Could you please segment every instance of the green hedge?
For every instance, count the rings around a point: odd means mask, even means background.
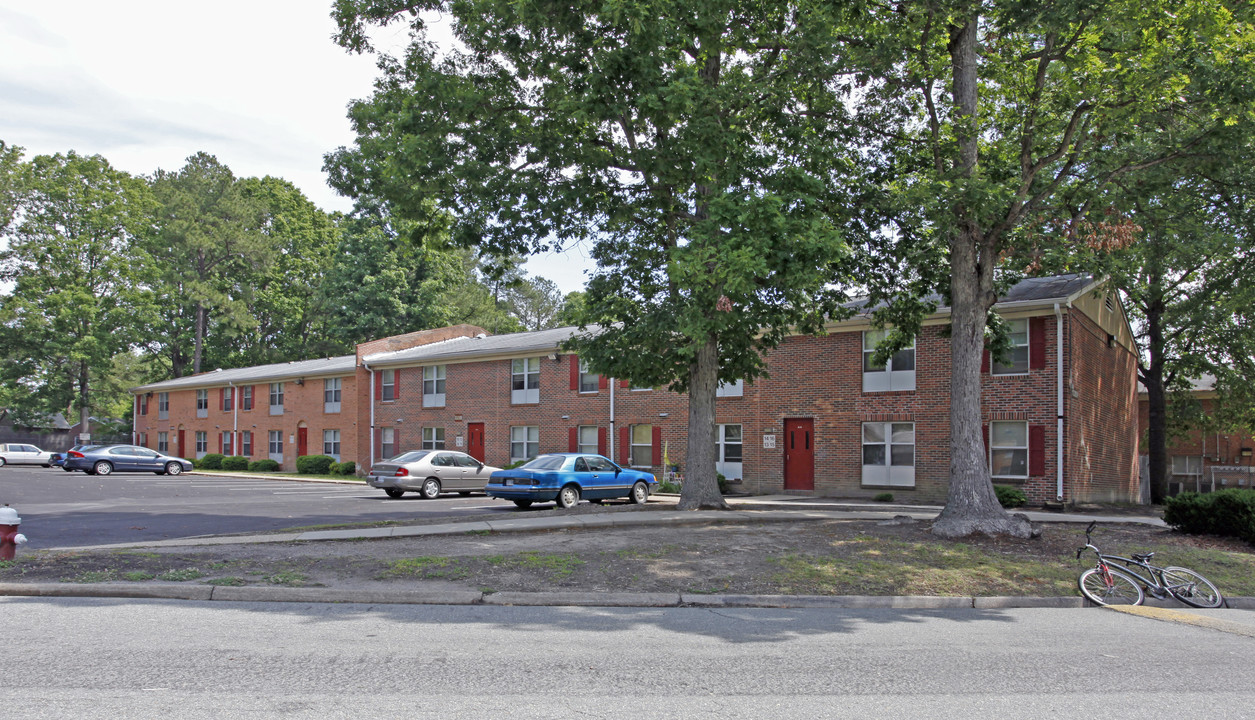
[[[296,462],[296,472],[303,474],[324,475],[329,474],[331,466],[336,461],[332,457],[325,455],[307,455],[297,457]]]
[[[224,455],[217,453],[210,453],[212,454],[207,454],[200,459],[200,468],[207,469],[223,469],[223,465]]]
[[[1255,490],[1245,489],[1225,489],[1216,492],[1201,494],[1193,492],[1184,492],[1165,501],[1164,521],[1171,527],[1190,534],[1208,534],[1239,537],[1255,545]]]
[[[261,460],[249,462],[247,468],[249,471],[260,472],[272,472],[280,470],[280,465],[277,461],[267,458]]]
[[[1027,496],[1019,489],[1011,486],[1003,485],[994,485],[994,489],[999,503],[1005,508],[1014,508],[1022,506],[1027,503]]]
[[[225,470],[234,471],[247,470],[249,465],[249,461],[246,457],[240,456],[229,456],[221,459],[221,469]]]
[[[330,474],[335,475],[354,475],[356,468],[355,462],[351,461],[346,461],[341,463],[332,463],[329,469]]]

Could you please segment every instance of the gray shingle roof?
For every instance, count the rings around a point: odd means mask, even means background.
[[[310,376],[323,376],[350,375],[355,372],[356,358],[353,354],[335,357],[232,369],[223,369],[150,384],[132,388],[131,392],[162,391],[180,389],[225,386],[229,384],[241,385],[257,382],[276,382]]]
[[[1045,304],[1050,302],[1071,300],[1099,285],[1099,281],[1087,274],[1068,274],[1056,276],[1023,279],[1009,289],[1007,293],[998,299],[996,306],[1006,306],[1012,304]],[[851,302],[849,306],[862,309],[867,313],[867,298],[861,298]],[[947,314],[950,309],[948,305],[939,305],[938,312]],[[941,303],[941,296],[932,295],[927,300]]]
[[[398,351],[378,353],[363,357],[364,361],[373,367],[378,366],[409,365],[417,361],[428,362],[451,361],[486,356],[557,352],[561,343],[581,331],[578,327],[570,326],[546,330],[498,335],[457,338]],[[591,326],[583,332],[595,335],[600,329],[596,326]]]

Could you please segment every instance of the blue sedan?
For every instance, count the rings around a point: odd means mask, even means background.
[[[107,445],[96,447],[86,448],[80,451],[71,450],[67,455],[64,466],[68,470],[81,470],[90,475],[108,475],[114,472],[152,472],[156,474],[176,475],[192,469],[192,464],[187,460],[163,454],[145,447],[130,445]]]
[[[556,501],[558,507],[569,508],[577,504],[583,497],[597,502],[604,499],[625,497],[633,504],[644,504],[658,481],[652,474],[622,467],[603,456],[594,454],[563,453],[541,455],[519,468],[494,471],[484,489],[489,496],[513,501],[521,509],[538,502]]]

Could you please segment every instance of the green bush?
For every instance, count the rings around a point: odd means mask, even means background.
[[[872,499],[877,502],[893,502],[895,496],[891,493],[886,492],[880,493],[874,496]]]
[[[995,485],[994,488],[999,503],[1005,508],[1014,508],[1022,506],[1027,503],[1027,496],[1019,489],[1011,486],[1003,485]]]
[[[207,454],[201,458],[201,467],[205,469],[223,469],[222,463],[224,458],[223,454],[215,453],[210,453],[212,454]]]
[[[189,463],[190,461],[194,469],[202,469],[203,467],[201,460],[197,458],[189,458]]]
[[[277,461],[267,458],[261,460],[249,462],[247,468],[249,471],[260,472],[272,472],[280,470],[280,465]]]
[[[221,464],[221,469],[232,471],[247,470],[249,465],[249,461],[246,457],[240,456],[230,456],[222,459]]]
[[[721,473],[717,473],[717,481],[720,493],[723,494],[727,494],[730,490],[730,484],[726,477]]]
[[[677,483],[669,481],[661,481],[658,486],[656,492],[661,493],[679,494],[681,491],[681,486]]]
[[[1238,537],[1255,545],[1255,490],[1245,489],[1226,489],[1215,492],[1203,494],[1192,492],[1184,492],[1165,501],[1164,521],[1170,526],[1183,532],[1193,534],[1209,534]]]
[[[345,461],[340,463],[339,464],[340,470],[339,474],[347,476],[355,475],[356,471],[356,465],[354,461]]]
[[[306,455],[297,457],[296,462],[296,468],[297,472],[302,474],[325,475],[329,473],[331,465],[335,462],[334,458],[326,455]]]
[[[333,462],[328,468],[328,474],[333,475],[342,475],[341,464],[338,462]]]

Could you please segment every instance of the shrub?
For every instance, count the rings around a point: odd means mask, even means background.
[[[207,454],[201,458],[201,467],[205,469],[222,469],[223,455],[218,453],[210,453],[212,454]]]
[[[872,499],[877,502],[893,502],[895,496],[891,493],[886,492],[880,493],[874,496]]]
[[[202,469],[202,464],[199,458],[189,458],[188,460],[192,465],[193,469]]]
[[[324,475],[328,474],[331,466],[336,461],[332,457],[325,455],[306,455],[297,457],[296,462],[296,468],[297,472],[303,474]]]
[[[341,464],[338,462],[333,462],[328,468],[328,474],[333,475],[342,475]]]
[[[280,470],[280,465],[277,461],[267,458],[261,460],[249,462],[247,468],[249,471],[262,472],[272,472]]]
[[[249,465],[249,461],[246,457],[240,456],[230,456],[222,459],[221,464],[221,469],[233,471],[243,470],[247,470]]]
[[[340,474],[347,476],[356,475],[356,465],[354,461],[345,461],[340,464]]]
[[[1227,489],[1201,495],[1194,492],[1184,492],[1165,501],[1164,522],[1183,532],[1193,534],[1211,534],[1239,537],[1255,545],[1255,490],[1243,489]]]
[[[727,494],[730,490],[730,484],[726,477],[721,473],[717,473],[717,481],[720,493],[723,494]]]
[[[1027,503],[1027,496],[1019,489],[1011,486],[1003,485],[995,485],[994,488],[997,498],[1002,507],[1007,508],[1014,508],[1022,506]]]
[[[681,491],[681,486],[677,483],[669,481],[662,481],[658,486],[656,492],[661,493],[666,493],[679,494]]]

